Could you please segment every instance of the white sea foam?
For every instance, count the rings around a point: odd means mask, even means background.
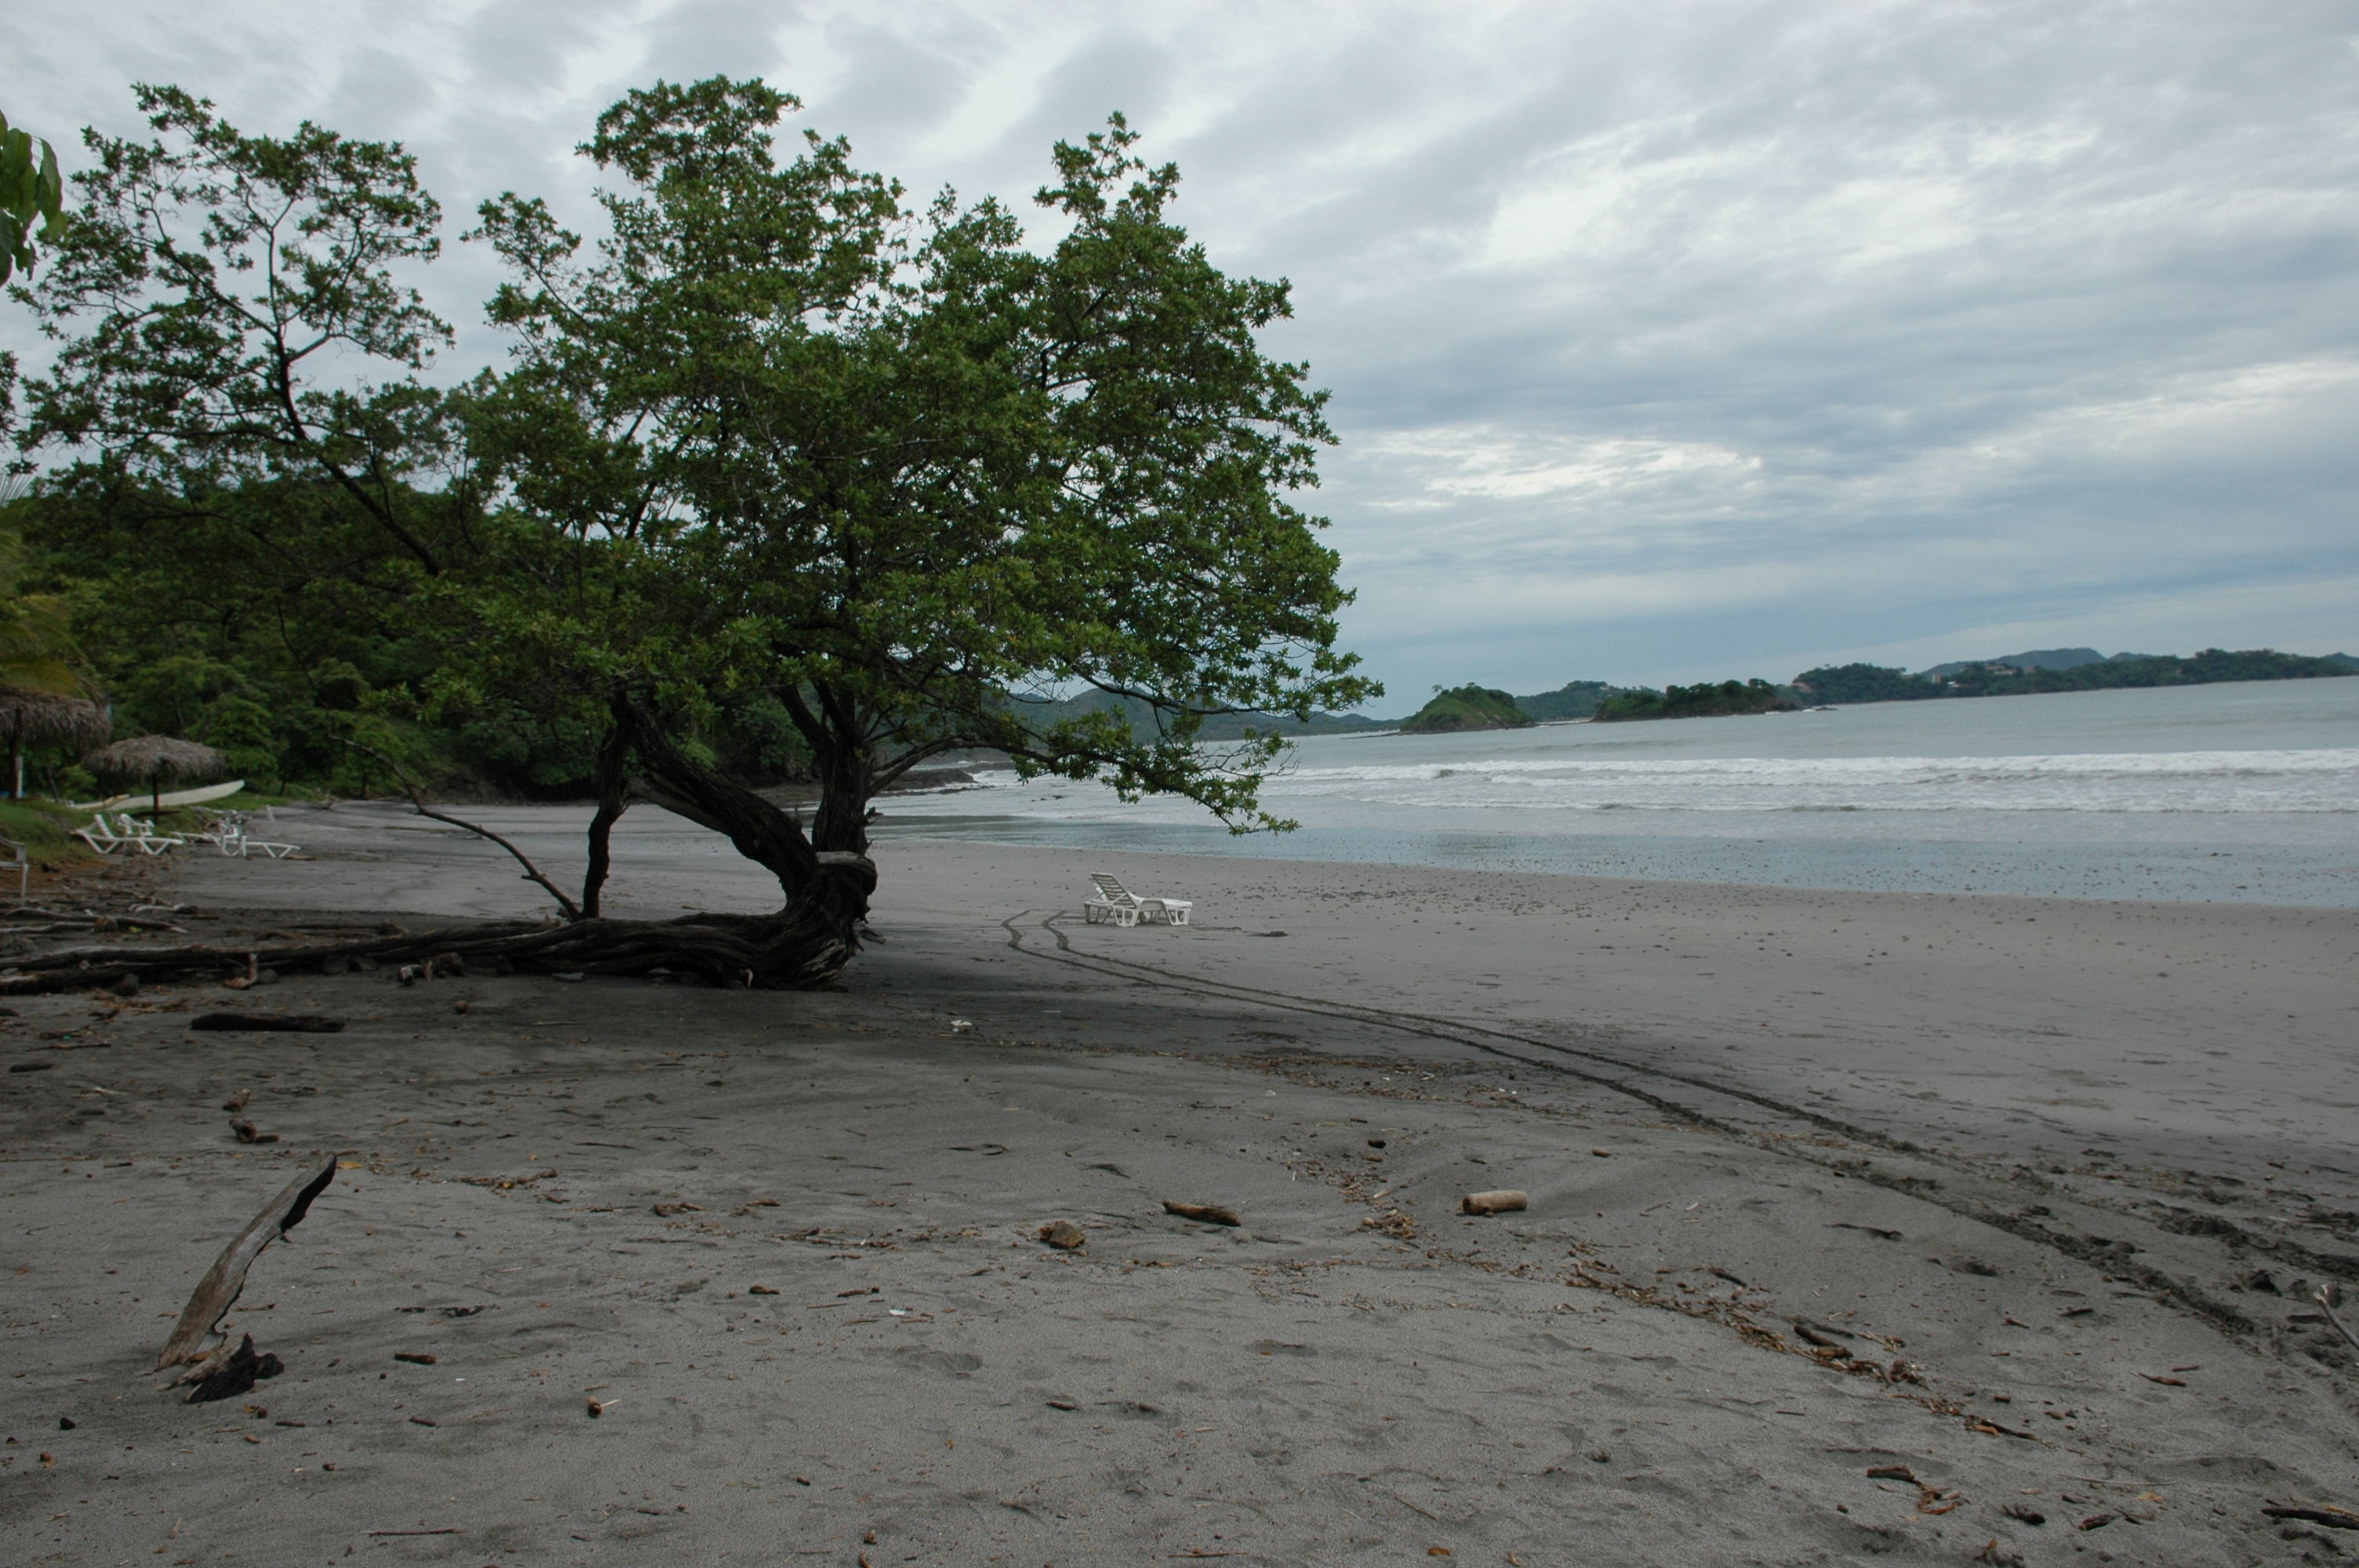
[[[1285,814],[1349,812],[1353,806],[1438,812],[1745,811],[2359,813],[2359,748],[2290,750],[1928,757],[1913,756],[1551,759],[1482,758],[1442,763],[1300,766],[1271,777],[1263,793],[1266,806]],[[1114,804],[1112,796],[1060,780],[1020,784],[1013,772],[994,770],[978,777],[996,796],[986,808],[1070,818]]]
[[[1311,737],[1262,788],[1262,806],[1303,829],[1277,838],[1231,839],[1193,804],[1165,798],[1125,804],[1102,785],[986,771],[978,788],[885,803],[887,831],[1038,842],[1788,884],[2359,905],[2359,678],[1875,706],[1805,715],[1540,729],[1451,736]]]

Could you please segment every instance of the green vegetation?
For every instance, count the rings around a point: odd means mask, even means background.
[[[1604,700],[1626,689],[1598,681],[1576,680],[1552,691],[1513,697],[1514,705],[1539,723],[1593,718]]]
[[[1469,685],[1439,693],[1418,712],[1398,727],[1406,734],[1445,733],[1531,727],[1536,721],[1520,708],[1507,692]]]
[[[1832,704],[1850,704],[1926,698],[1947,695],[1941,686],[1900,669],[1854,663],[1840,666],[1823,666],[1806,671],[1793,678],[1791,687],[1810,701]]]
[[[0,835],[24,844],[34,860],[85,853],[86,848],[71,836],[74,829],[87,825],[89,813],[78,813],[59,803],[34,799],[0,801]]]
[[[1756,678],[1742,682],[1733,680],[1684,687],[1672,685],[1658,693],[1645,689],[1619,693],[1601,704],[1594,716],[1595,722],[1731,716],[1796,710],[1799,707],[1787,689]]]
[[[38,255],[33,241],[35,220],[40,220],[44,240],[54,241],[64,223],[63,184],[54,149],[46,140],[37,140],[22,128],[10,126],[5,114],[0,114],[0,283],[6,283],[15,270],[31,271]]]
[[[22,449],[59,463],[6,512],[32,548],[31,589],[57,595],[124,730],[190,736],[273,791],[383,789],[401,777],[595,797],[588,880],[569,914],[596,916],[611,827],[634,800],[655,801],[719,831],[778,878],[785,911],[739,931],[619,938],[613,963],[800,984],[825,980],[850,956],[875,872],[866,858],[869,799],[929,757],[992,747],[1021,769],[1192,798],[1239,831],[1286,827],[1259,809],[1258,786],[1283,741],[1265,731],[1201,746],[1243,715],[1309,723],[1379,692],[1334,645],[1344,592],[1315,518],[1292,504],[1332,437],[1305,367],[1265,356],[1258,335],[1291,312],[1287,284],[1226,276],[1171,219],[1178,171],[1141,161],[1125,123],[1050,152],[1052,238],[1036,242],[997,200],[908,207],[897,181],[856,168],[843,140],[774,137],[797,101],[757,81],[718,80],[634,91],[601,116],[589,143],[607,237],[587,243],[528,195],[485,202],[473,232],[507,271],[488,314],[513,340],[508,368],[447,388],[426,373],[451,333],[410,283],[440,252],[440,211],[405,150],[304,124],[285,138],[244,134],[178,88],[138,89],[151,139],[87,136],[79,206],[25,298],[59,344],[48,373],[27,381]],[[818,786],[808,816],[775,807],[750,786],[790,775]],[[1086,689],[1113,704],[1024,704],[1010,692]]]
[[[1202,715],[1195,735],[1198,743],[1230,741],[1257,737],[1361,732],[1383,727],[1381,722],[1357,714],[1334,714],[1314,711],[1305,718],[1250,710]],[[1037,725],[1106,713],[1116,715],[1136,733],[1152,734],[1161,721],[1152,705],[1141,699],[1092,689],[1062,700],[1016,699],[1029,722]]]
[[[1792,687],[1812,700],[1832,703],[1857,703],[2252,681],[2321,678],[2359,674],[2359,662],[2341,654],[2313,657],[2264,650],[2235,652],[2208,649],[2192,655],[2124,655],[2062,667],[2018,666],[1995,662],[1943,666],[1944,676],[1922,676],[1862,664],[1811,669],[1797,676]]]

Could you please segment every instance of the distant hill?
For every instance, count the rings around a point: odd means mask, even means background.
[[[2335,677],[2359,675],[2359,661],[2343,654],[2314,658],[2264,649],[2235,652],[2210,648],[2190,656],[2121,654],[2063,665],[2018,664],[2031,655],[1937,666],[1924,676],[1865,664],[1818,667],[1795,676],[1793,687],[1815,702],[1843,704],[2250,681]]]
[[[2040,668],[2066,669],[2105,661],[2106,656],[2093,648],[2036,650],[1984,660],[1956,661],[1936,665],[1919,673],[1929,679],[1945,677],[1978,665],[2002,665],[2019,669]],[[2124,657],[2136,657],[2144,655],[2120,655]]]
[[[1514,696],[1514,705],[1536,721],[1548,722],[1589,719],[1606,698],[1625,689],[1602,681],[1576,680],[1549,692]]]
[[[1262,735],[1293,735],[1363,731],[1384,727],[1382,721],[1353,714],[1316,713],[1306,722],[1288,716],[1245,711],[1208,716],[1198,732],[1198,740],[1213,741],[1243,739],[1248,731]],[[1038,713],[1049,723],[1103,711],[1121,712],[1129,721],[1135,732],[1154,728],[1155,711],[1144,700],[1093,690],[1060,701],[1014,698],[1018,707]]]
[[[1756,678],[1742,682],[1732,679],[1718,684],[1703,683],[1690,687],[1669,686],[1664,691],[1636,690],[1615,694],[1596,710],[1595,723],[1649,719],[1731,716],[1796,710],[1799,706],[1786,689]]]
[[[1507,692],[1469,685],[1437,694],[1423,708],[1398,726],[1404,734],[1446,733],[1532,727],[1535,721]]]

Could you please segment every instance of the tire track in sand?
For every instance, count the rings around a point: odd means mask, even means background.
[[[1033,924],[1053,940],[1054,950],[1027,941],[1027,908],[1000,921],[1010,948],[1030,957],[1156,988],[1358,1022],[1454,1044],[1625,1096],[1675,1119],[1843,1176],[1854,1177],[2114,1273],[2219,1329],[2245,1337],[2258,1336],[2261,1325],[2210,1288],[2122,1255],[2123,1238],[2040,1222],[2067,1219],[2049,1206],[2062,1204],[2088,1211],[2090,1219],[2117,1232],[2125,1227],[2147,1233],[2130,1248],[2196,1265],[2193,1271],[2224,1281],[2238,1273],[2237,1246],[2343,1280],[2359,1281],[2359,1260],[2263,1237],[2223,1220],[2192,1229],[2170,1228],[2107,1198],[2065,1190],[2022,1167],[1992,1168],[1737,1086],[1483,1024],[1291,993],[1075,950],[1059,925],[1065,912],[1051,913]],[[1941,1179],[1858,1160],[1822,1155],[1774,1125],[1779,1120],[1834,1135],[1897,1161],[1921,1164],[2002,1190],[1978,1197],[1949,1189]],[[2040,1202],[2007,1202],[2028,1195]]]

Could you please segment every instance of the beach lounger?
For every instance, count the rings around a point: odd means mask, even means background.
[[[1174,925],[1189,925],[1192,901],[1162,897],[1143,897],[1130,893],[1116,878],[1103,874],[1093,874],[1092,880],[1099,891],[1099,897],[1085,902],[1084,915],[1089,924],[1111,923],[1123,927],[1158,921]]]
[[[298,851],[300,847],[290,843],[278,843],[255,838],[247,832],[242,820],[238,826],[235,838],[235,852],[243,858],[250,857],[251,853],[258,851],[272,859],[285,859]],[[224,844],[224,853],[230,852],[229,845]]]
[[[170,849],[183,846],[187,840],[179,836],[160,832],[154,823],[125,813],[118,816],[119,831],[122,838],[149,855],[159,855]]]
[[[239,812],[208,813],[205,828],[188,836],[190,841],[213,844],[224,857],[250,858],[253,852],[261,852],[270,859],[283,859],[296,852],[300,846],[267,841],[252,837],[246,816]]]
[[[234,853],[226,840],[235,837],[241,826],[235,814],[213,811],[198,806],[191,810],[199,824],[197,828],[185,832],[183,836],[190,844],[206,844],[219,849],[224,855]]]
[[[92,823],[84,827],[74,830],[73,836],[82,838],[101,855],[110,855],[125,842],[105,820],[103,815],[93,816]]]
[[[118,849],[129,847],[149,855],[159,855],[185,842],[176,836],[156,834],[150,826],[126,815],[119,816],[111,824],[103,812],[94,816],[92,824],[74,832],[74,836],[82,839],[102,855],[109,855]]]

